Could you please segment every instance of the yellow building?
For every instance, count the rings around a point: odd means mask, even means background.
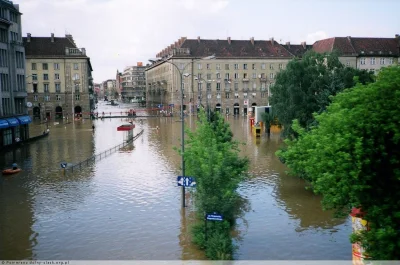
[[[33,119],[59,119],[65,117],[71,117],[71,114],[78,116],[89,117],[90,112],[94,107],[92,68],[90,61],[85,49],[77,47],[71,35],[65,35],[65,37],[54,37],[54,33],[49,37],[32,37],[29,32],[23,39],[26,52],[26,64],[28,101],[32,103],[29,113]]]

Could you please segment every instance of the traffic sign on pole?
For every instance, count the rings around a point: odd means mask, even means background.
[[[184,176],[186,177],[178,176],[177,179],[178,186],[190,187],[194,187],[196,186],[196,182],[194,177]]]
[[[223,216],[220,214],[215,212],[211,214],[206,214],[206,220],[211,221],[223,221]]]

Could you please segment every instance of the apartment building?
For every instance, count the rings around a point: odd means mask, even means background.
[[[194,113],[201,105],[209,105],[211,108],[226,114],[245,115],[255,106],[269,106],[270,86],[274,84],[277,73],[286,67],[287,63],[295,56],[272,38],[268,40],[233,40],[229,37],[225,40],[191,39],[183,37],[157,54],[158,60],[152,60],[152,64],[146,70],[146,79],[147,103],[149,107],[156,107],[160,105],[167,107],[169,111],[181,109],[181,80],[183,85],[183,94],[184,100],[183,109]],[[204,58],[213,55],[214,60],[201,60]]]
[[[21,14],[19,11],[19,6],[10,1],[0,0],[0,95],[1,99],[0,116],[0,148],[29,138],[29,124],[31,120],[27,113],[27,106],[30,107],[26,100],[27,95],[25,83],[25,50],[22,43],[21,28]]]
[[[313,50],[320,53],[337,51],[339,54],[339,59],[344,65],[355,68],[369,70],[378,73],[380,68],[392,65],[398,63],[400,44],[400,38],[397,33],[394,38],[369,38],[353,37],[349,36],[345,37],[335,37],[317,41],[313,45]]]
[[[90,117],[90,112],[94,109],[95,103],[93,88],[92,67],[90,59],[86,54],[85,48],[78,48],[74,41],[72,35],[66,34],[65,37],[55,37],[53,33],[48,37],[32,37],[29,32],[23,39],[26,52],[26,63],[28,99],[33,105],[29,112],[30,116],[34,119],[60,119],[64,117],[78,116],[82,117]]]
[[[133,101],[138,102],[144,99],[144,96],[146,92],[146,84],[145,71],[146,67],[141,63],[143,62],[138,62],[136,66],[129,66],[125,68],[122,74],[122,91],[121,89],[122,98],[129,101]]]

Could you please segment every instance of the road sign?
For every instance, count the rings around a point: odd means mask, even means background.
[[[184,176],[186,177],[178,176],[177,179],[178,186],[193,187],[197,186],[196,185],[195,179],[194,177]]]
[[[163,104],[158,104],[157,106],[158,108],[162,108],[163,106]]]
[[[206,220],[211,221],[223,221],[223,216],[220,214],[214,212],[213,214],[206,214]]]
[[[67,163],[64,162],[60,164],[61,168],[66,168],[67,167]]]

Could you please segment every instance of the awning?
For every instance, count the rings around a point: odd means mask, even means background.
[[[4,129],[9,127],[9,123],[5,120],[4,119],[0,119],[0,129]]]
[[[28,124],[32,122],[31,118],[29,117],[31,116],[21,116],[17,117],[17,118],[22,126],[22,124]]]
[[[15,118],[6,118],[5,121],[6,119],[9,124],[9,127],[14,127],[19,125],[19,121]]]

